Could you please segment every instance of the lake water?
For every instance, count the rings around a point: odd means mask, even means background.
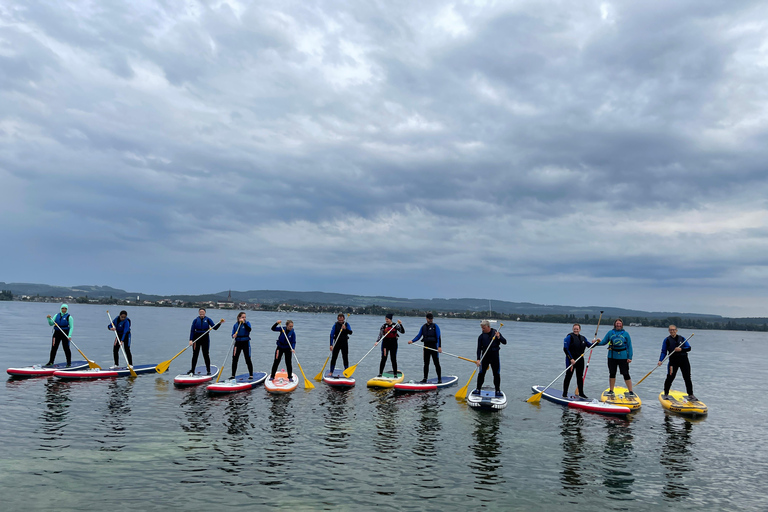
[[[444,375],[459,375],[459,386],[428,394],[405,396],[367,389],[364,382],[378,372],[378,348],[356,369],[357,387],[342,392],[313,381],[316,389],[272,397],[261,388],[225,397],[208,398],[203,387],[176,390],[171,379],[189,368],[191,349],[174,361],[168,374],[89,382],[61,382],[55,379],[8,380],[0,389],[0,487],[3,510],[168,510],[229,510],[238,504],[300,510],[363,510],[379,506],[395,510],[520,510],[768,509],[764,478],[768,470],[768,434],[765,405],[744,401],[756,389],[752,381],[765,374],[768,340],[765,333],[697,331],[690,356],[696,395],[709,405],[710,416],[696,422],[665,413],[656,398],[663,384],[663,369],[653,373],[637,390],[644,407],[627,420],[570,410],[545,401],[536,406],[526,403],[532,384],[547,385],[563,368],[562,338],[571,330],[566,325],[507,322],[502,331],[510,343],[501,350],[502,386],[511,403],[500,413],[478,412],[455,400],[454,392],[468,381],[473,365],[445,355],[441,359]],[[297,353],[309,379],[318,373],[327,355],[333,315],[249,312],[255,370],[269,371],[276,335],[268,329],[276,319],[296,321]],[[46,362],[51,334],[45,316],[58,312],[58,304],[0,302],[0,367]],[[133,323],[134,364],[154,364],[169,359],[185,346],[195,309],[127,308]],[[72,304],[70,311],[76,321],[73,341],[103,368],[111,364],[111,336],[104,306]],[[655,365],[666,330],[633,326],[631,332],[635,355],[630,371],[635,382]],[[473,358],[479,327],[477,320],[439,320],[445,351]],[[350,359],[353,365],[371,347],[383,318],[351,316]],[[211,319],[226,318],[226,326],[212,334],[212,363],[220,365],[229,347],[229,332],[237,312],[209,310]],[[585,388],[589,396],[598,396],[607,386],[606,351],[601,347],[594,352]],[[421,351],[401,341],[397,359],[408,380],[421,378]],[[402,318],[409,340],[423,323],[421,318]],[[584,334],[591,337],[596,327],[584,325]],[[681,375],[673,388],[684,389]]]

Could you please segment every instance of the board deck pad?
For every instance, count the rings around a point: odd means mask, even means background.
[[[348,378],[343,375],[344,370],[339,368],[335,368],[333,373],[327,372],[323,377],[323,381],[327,384],[333,387],[349,387],[354,386],[356,381],[353,377]]]
[[[629,408],[633,411],[640,409],[642,402],[639,396],[629,397],[626,396],[628,389],[624,387],[615,386],[614,391],[615,397],[611,398],[606,394],[610,391],[610,387],[601,394],[600,401]]]
[[[467,403],[470,407],[484,410],[495,411],[501,410],[507,406],[507,396],[502,392],[502,397],[496,397],[495,393],[495,389],[485,387],[480,390],[480,394],[468,393],[466,399]]]
[[[292,380],[289,380],[287,372],[284,369],[275,373],[275,376],[274,380],[269,380],[265,381],[265,388],[268,392],[275,393],[286,393],[295,390],[298,386],[299,378],[294,372],[292,375]]]
[[[392,388],[395,384],[404,380],[404,373],[398,371],[396,376],[393,372],[384,372],[381,377],[374,377],[367,382],[367,386],[371,387]]]
[[[663,398],[663,390],[659,395],[659,400],[664,409],[683,415],[695,417],[698,416],[703,416],[708,414],[708,406],[699,400],[689,400],[687,393],[671,389],[668,400]]]

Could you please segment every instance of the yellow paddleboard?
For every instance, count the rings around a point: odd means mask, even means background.
[[[392,388],[396,384],[402,382],[404,379],[404,374],[401,372],[397,372],[397,376],[392,372],[384,372],[381,377],[375,377],[366,382],[368,387]]]
[[[636,395],[629,397],[626,396],[628,389],[624,387],[614,386],[614,392],[615,396],[613,397],[607,396],[610,389],[606,389],[602,394],[599,401],[615,405],[627,407],[633,412],[639,410],[641,406],[641,399]]]
[[[694,417],[707,415],[708,409],[704,403],[698,400],[690,401],[687,394],[681,391],[671,390],[668,399],[664,399],[663,391],[659,395],[659,401],[664,409],[686,416]]]

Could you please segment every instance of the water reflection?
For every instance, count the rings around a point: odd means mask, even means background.
[[[567,495],[578,495],[583,493],[588,482],[583,474],[584,470],[583,463],[587,454],[584,435],[582,429],[584,422],[583,415],[574,413],[565,408],[562,413],[561,426],[561,432],[563,452],[561,479],[563,489]]]
[[[377,434],[374,438],[374,444],[376,451],[373,458],[388,465],[393,465],[396,453],[397,454],[401,446],[398,433],[398,410],[396,398],[390,390],[377,390],[374,402],[374,422]]]
[[[692,423],[685,419],[673,418],[669,415],[665,415],[664,426],[666,437],[659,461],[665,469],[665,482],[663,494],[667,499],[677,501],[689,496],[689,489],[685,482],[685,474],[693,470],[691,448],[691,434],[693,427]]]
[[[186,395],[180,406],[184,413],[186,421],[181,423],[182,430],[189,433],[204,433],[211,425],[212,410],[210,400],[205,394],[204,390],[198,390],[186,390]]]
[[[415,442],[412,452],[417,458],[415,462],[416,466],[414,477],[416,485],[425,491],[418,496],[423,499],[434,499],[440,497],[444,488],[440,483],[444,480],[437,459],[439,449],[438,444],[442,426],[439,415],[441,409],[445,402],[437,393],[429,393],[417,397],[421,403],[418,408],[418,414],[414,430]]]
[[[240,440],[249,435],[253,425],[250,420],[250,401],[246,394],[236,394],[225,398],[227,401],[224,414],[227,428],[227,432],[233,440]]]
[[[54,443],[63,437],[63,430],[67,425],[67,417],[71,400],[69,396],[71,390],[69,384],[56,379],[50,379],[45,384],[45,399],[44,397],[45,408],[41,415],[41,428],[43,435],[41,440],[40,449],[45,450],[59,450],[68,446],[67,444],[58,444]]]
[[[492,491],[496,485],[506,482],[500,474],[500,470],[503,466],[501,461],[502,443],[500,433],[501,414],[497,413],[486,413],[480,412],[475,415],[475,426],[472,436],[473,442],[470,448],[474,455],[474,460],[468,465],[475,476],[475,489]]]
[[[615,499],[629,498],[632,492],[632,486],[635,479],[631,471],[635,461],[635,457],[633,443],[634,435],[629,421],[620,419],[607,419],[605,425],[607,435],[603,449],[604,455],[603,460],[604,484],[610,495]]]
[[[107,401],[107,407],[104,415],[100,421],[105,430],[102,438],[96,441],[102,444],[100,451],[121,451],[125,445],[118,442],[123,439],[130,425],[128,421],[131,415],[131,398],[135,379],[115,379],[110,381],[108,386]]]
[[[324,408],[323,415],[325,422],[325,446],[331,459],[335,459],[343,456],[338,453],[339,450],[343,451],[348,448],[350,439],[349,422],[350,407],[352,394],[347,390],[342,390],[336,389],[326,386],[325,393],[325,401],[321,404]]]

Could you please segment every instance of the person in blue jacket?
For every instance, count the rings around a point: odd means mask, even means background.
[[[334,325],[330,333],[330,349],[332,352],[329,375],[332,375],[335,369],[335,365],[340,351],[345,369],[349,368],[348,351],[348,338],[353,332],[348,322],[345,321],[345,314],[339,313],[337,317],[337,321]]]
[[[608,345],[609,352],[607,361],[609,370],[609,389],[608,396],[613,396],[617,370],[618,368],[624,379],[628,392],[626,396],[634,396],[631,378],[629,371],[629,364],[632,361],[633,353],[631,338],[628,332],[623,329],[623,322],[620,318],[614,321],[614,328],[606,333],[604,337],[601,341],[595,340],[597,345]]]
[[[668,368],[666,379],[664,385],[664,399],[668,399],[671,386],[676,376],[678,369],[681,370],[684,379],[689,400],[697,400],[693,393],[693,386],[691,378],[691,370],[688,358],[688,353],[691,349],[689,342],[683,337],[677,334],[677,327],[674,325],[669,325],[669,336],[663,340],[660,357],[658,364],[659,367],[669,353]]]
[[[272,326],[271,330],[280,333],[276,341],[276,347],[275,356],[271,371],[270,380],[274,380],[281,358],[285,356],[286,371],[290,382],[293,382],[292,353],[295,353],[296,337],[294,329],[294,324],[292,320],[287,320],[286,324],[284,329],[280,327],[281,321],[280,319]]]
[[[66,356],[66,367],[71,367],[71,358],[70,341],[73,333],[74,321],[72,317],[68,312],[68,305],[63,303],[60,307],[60,312],[56,314],[53,318],[49,314],[47,318],[49,325],[53,327],[52,342],[52,346],[49,357],[49,362],[44,366],[53,366],[55,358],[60,343]]]
[[[571,367],[565,374],[563,385],[563,397],[567,397],[569,385],[572,378],[575,372],[578,391],[581,398],[587,399],[583,387],[584,357],[580,358],[584,353],[585,349],[589,348],[591,345],[584,336],[580,334],[581,328],[579,322],[572,325],[572,332],[564,338],[563,346],[563,350],[566,356],[565,361],[566,368]]]
[[[235,379],[237,372],[237,368],[240,355],[242,352],[247,365],[249,373],[249,379],[253,379],[253,366],[251,358],[250,333],[252,329],[250,322],[246,321],[246,312],[240,312],[237,317],[237,320],[232,330],[232,337],[234,340],[234,347],[230,379]]]
[[[441,342],[441,334],[439,326],[433,322],[433,315],[431,312],[426,314],[426,322],[421,328],[415,338],[408,342],[409,345],[423,338],[423,345],[435,350],[429,350],[423,347],[423,371],[424,377],[421,383],[426,383],[428,378],[430,358],[434,363],[438,380],[437,383],[442,383],[441,376],[441,367],[438,354],[442,353]]]
[[[483,320],[481,323],[481,333],[478,338],[477,347],[477,364],[480,368],[478,376],[476,389],[471,393],[476,394],[480,394],[484,382],[485,376],[488,366],[490,366],[493,373],[496,396],[503,396],[500,387],[501,378],[500,375],[500,360],[499,356],[500,344],[507,344],[507,340],[496,330],[491,328],[489,320]]]
[[[224,321],[223,319],[218,323],[214,324],[212,320],[206,316],[206,311],[203,307],[198,310],[199,316],[193,320],[190,331],[190,338],[189,343],[193,348],[193,353],[190,372],[188,372],[191,376],[194,372],[201,349],[207,370],[207,375],[211,375],[211,368],[209,352],[210,341],[209,334],[209,329],[217,330]]]
[[[114,327],[112,323],[107,326],[109,330],[115,332],[116,338],[113,344],[113,355],[115,366],[119,366],[119,360],[120,344],[122,344],[124,349],[127,360],[129,366],[132,366],[131,339],[131,322],[127,315],[127,311],[122,310],[118,316],[114,320]]]

